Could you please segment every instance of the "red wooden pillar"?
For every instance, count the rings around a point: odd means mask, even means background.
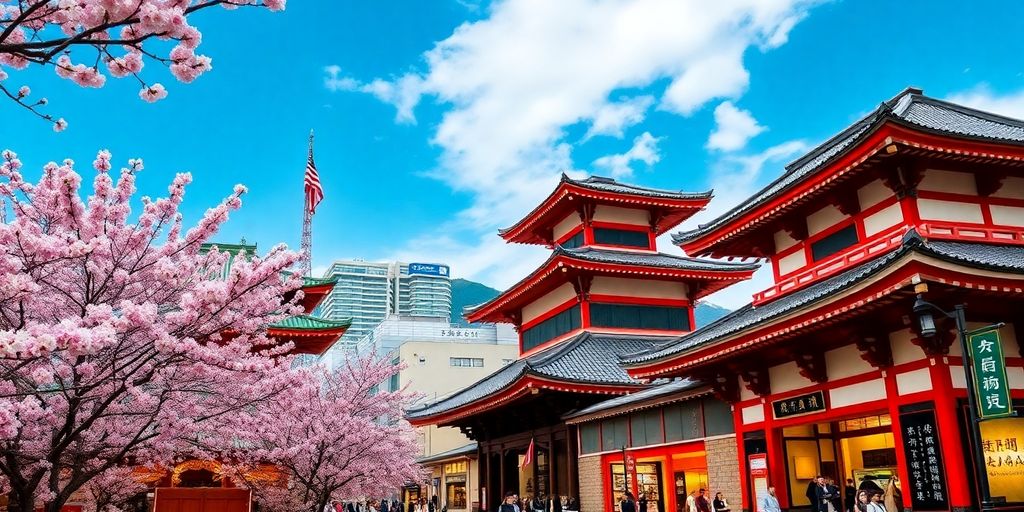
[[[772,405],[767,401],[763,404],[764,410],[764,425],[768,468],[769,474],[769,485],[774,486],[782,509],[786,509],[790,507],[788,488],[788,482],[783,445],[782,431],[775,429]]]
[[[946,487],[951,508],[970,508],[972,504],[971,489],[962,446],[959,441],[966,438],[966,434],[961,432],[959,424],[959,414],[956,396],[958,395],[952,385],[948,361],[947,357],[931,357],[930,373],[934,395],[935,412],[942,452],[942,458],[946,473]]]
[[[902,428],[899,418],[900,398],[896,378],[896,372],[890,369],[884,371],[884,378],[888,408],[892,424],[892,431],[896,455],[898,477],[901,483],[904,483],[902,487],[903,506],[909,508],[912,504],[911,500],[912,494],[906,486],[906,482],[910,482],[905,452],[902,448],[904,445],[902,437]]]

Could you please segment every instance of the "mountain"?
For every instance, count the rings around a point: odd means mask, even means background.
[[[464,307],[480,304],[488,301],[499,295],[499,291],[482,284],[464,279],[453,279],[451,282],[452,299],[451,322],[460,326],[464,326],[468,325],[462,314]]]
[[[463,279],[453,279],[451,283],[452,287],[452,308],[451,319],[452,323],[462,326],[468,325],[466,321],[462,316],[463,307],[484,303],[499,295],[499,291],[483,284]],[[697,327],[703,327],[729,313],[730,310],[716,305],[704,302],[699,304],[694,313]]]

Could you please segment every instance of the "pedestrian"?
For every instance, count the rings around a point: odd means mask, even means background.
[[[819,480],[822,475],[816,475],[809,483],[805,492],[805,495],[811,505],[812,512],[817,512],[820,510],[817,504],[819,503],[817,498],[818,494]]]
[[[337,500],[332,500],[333,507],[332,508],[333,512],[344,512],[344,508],[341,502]]]
[[[714,512],[730,512],[730,507],[722,492],[717,492],[714,499],[712,504],[713,506]]]
[[[645,492],[641,492],[638,500],[639,512],[647,512],[648,503],[647,496]]]
[[[842,510],[840,490],[833,478],[829,477],[827,480],[827,486],[830,496],[831,496],[829,504],[830,508],[830,512],[839,512]]]
[[[696,504],[697,512],[711,512],[711,504],[708,498],[706,489],[702,488],[699,491],[699,495],[696,499]]]
[[[886,512],[883,501],[882,502],[884,493],[880,492],[876,492],[872,494],[871,501],[869,505],[868,512]]]
[[[898,485],[899,484],[899,480],[897,476],[893,475],[886,488],[884,499],[884,504],[888,512],[903,512],[903,506],[902,493]]]
[[[623,499],[621,503],[621,512],[637,512],[636,504],[635,499],[632,493],[627,490],[624,495]]]
[[[691,491],[686,499],[686,512],[697,512],[696,497],[696,491]]]
[[[869,492],[864,490],[860,490],[857,494],[856,505],[856,512],[868,512],[870,504],[870,496]]]
[[[515,504],[516,498],[515,494],[511,492],[507,492],[504,499],[503,503],[499,507],[498,512],[518,512],[517,508]]]
[[[830,509],[832,505],[832,495],[824,477],[819,476],[817,479],[817,485],[815,491],[815,498],[812,502],[812,510],[819,512],[839,512]]]
[[[846,479],[845,496],[845,508],[846,512],[853,512],[856,500],[856,496],[857,490],[853,479],[851,478]]]
[[[781,512],[781,508],[775,492],[775,488],[773,486],[769,486],[766,493],[758,497],[757,504],[757,512]]]

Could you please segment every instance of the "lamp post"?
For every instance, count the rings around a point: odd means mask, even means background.
[[[954,320],[956,326],[962,354],[962,364],[965,372],[967,397],[970,416],[967,426],[970,432],[972,449],[974,460],[975,477],[981,494],[980,506],[983,511],[994,509],[991,498],[979,424],[979,419],[977,397],[974,387],[973,365],[968,344],[968,336],[984,331],[1001,328],[1003,323],[994,324],[972,331],[968,332],[966,327],[965,308],[963,304],[956,304],[952,312],[948,312],[926,301],[918,294],[913,307],[913,312],[918,318],[921,336],[932,337],[937,333],[933,312]]]

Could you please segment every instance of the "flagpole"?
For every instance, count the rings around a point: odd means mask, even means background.
[[[303,222],[301,240],[302,261],[301,266],[301,274],[307,277],[311,276],[312,244],[312,239],[311,228],[313,212],[308,193],[304,191],[303,212]],[[314,132],[311,128],[308,143],[308,161],[312,163],[313,155]]]

